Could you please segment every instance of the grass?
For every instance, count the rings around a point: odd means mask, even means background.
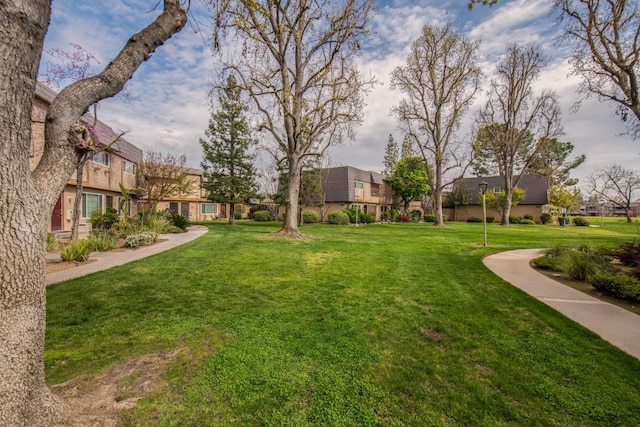
[[[135,356],[184,349],[171,363],[162,389],[145,397],[125,418],[127,425],[498,425],[635,425],[640,411],[640,362],[496,277],[480,262],[486,254],[510,249],[581,243],[612,248],[639,235],[639,224],[609,223],[605,228],[489,225],[489,247],[482,247],[482,224],[450,223],[443,230],[424,223],[357,226],[307,225],[301,230],[316,237],[305,241],[276,240],[268,236],[281,224],[243,222],[233,227],[214,222],[208,234],[175,250],[100,273],[49,287],[45,360],[48,382],[59,383],[81,374],[96,375],[109,366]]]

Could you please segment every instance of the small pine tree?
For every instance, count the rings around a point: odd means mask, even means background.
[[[254,194],[256,190],[254,161],[255,156],[248,151],[255,143],[245,116],[246,107],[241,98],[241,89],[238,85],[234,76],[230,74],[219,98],[220,109],[213,112],[209,121],[209,126],[205,133],[209,140],[200,139],[200,143],[203,149],[203,161],[201,165],[204,171],[205,182],[204,186],[209,192],[209,199],[218,203],[228,203],[230,207],[229,218],[229,223],[233,225],[235,218],[234,205],[243,202]]]
[[[415,156],[416,154],[414,150],[412,137],[408,135],[405,135],[402,145],[401,150],[401,158],[406,158]]]
[[[383,173],[387,175],[392,175],[396,167],[398,160],[399,154],[398,145],[394,140],[392,134],[389,134],[388,142],[385,149],[384,164],[385,168]]]

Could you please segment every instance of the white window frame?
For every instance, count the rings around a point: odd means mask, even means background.
[[[94,155],[91,160],[94,163],[102,165],[108,167],[110,164],[110,157],[108,152],[104,151],[100,151],[100,152],[94,154]],[[104,156],[104,160],[100,158]]]
[[[125,160],[124,159],[124,164],[123,168],[125,173],[132,175],[135,175],[136,171],[136,164],[132,162]]]
[[[95,193],[90,193],[82,192],[81,214],[81,218],[85,219],[90,218],[93,213],[99,210],[98,214],[99,212],[101,215],[104,211],[104,195]],[[98,210],[94,210],[93,212],[87,212],[87,196],[98,197],[99,199]]]
[[[364,183],[359,181],[355,181],[354,188],[359,189],[364,189]]]
[[[204,215],[217,215],[217,205],[214,203],[202,203],[201,206],[201,214]],[[205,212],[205,207],[209,207],[210,205],[212,212]]]

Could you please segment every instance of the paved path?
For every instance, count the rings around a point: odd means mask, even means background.
[[[52,273],[46,275],[45,280],[46,285],[76,278],[107,269],[150,256],[176,247],[193,240],[205,234],[209,228],[202,226],[191,226],[186,233],[174,234],[164,234],[159,237],[164,241],[151,246],[147,246],[136,249],[128,249],[124,251],[98,252],[94,252],[90,258],[96,261],[75,267]]]
[[[540,255],[540,249],[524,249],[504,252],[488,256],[483,261],[486,266],[501,278],[555,309],[569,318],[594,332],[607,341],[640,360],[640,316],[612,304],[599,300],[547,277],[538,272],[529,265],[530,260]]]

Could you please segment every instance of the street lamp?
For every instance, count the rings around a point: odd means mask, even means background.
[[[486,201],[485,194],[487,190],[488,184],[486,181],[481,181],[483,182],[479,183],[479,188],[482,194],[483,217],[483,229],[484,235],[483,246],[487,247],[487,233],[486,210]]]

